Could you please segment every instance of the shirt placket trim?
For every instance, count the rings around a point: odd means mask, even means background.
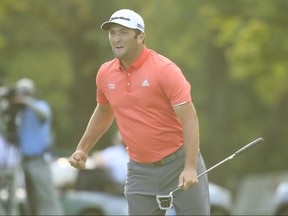
[[[129,69],[126,74],[126,90],[128,93],[131,92],[131,81],[132,69]]]

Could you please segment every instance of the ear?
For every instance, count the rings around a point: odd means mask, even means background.
[[[143,44],[145,39],[145,34],[146,33],[142,32],[138,35],[137,40],[139,44]]]

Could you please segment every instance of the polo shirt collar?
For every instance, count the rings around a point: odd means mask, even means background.
[[[141,67],[149,55],[150,53],[150,51],[145,45],[144,48],[142,52],[138,58],[137,58],[133,64],[129,66],[128,70],[131,70],[133,68],[137,70]],[[122,67],[121,62],[118,58],[118,67],[120,70],[124,70],[123,65]]]

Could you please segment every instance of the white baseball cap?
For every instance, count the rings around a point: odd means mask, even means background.
[[[15,85],[15,87],[16,93],[21,94],[34,93],[36,89],[33,80],[32,80],[28,78],[24,78],[19,80],[18,80]]]
[[[145,29],[144,22],[141,16],[135,12],[129,9],[121,9],[112,14],[112,15],[109,20],[109,21],[104,22],[101,26],[101,29],[105,30],[109,30],[111,24],[116,23],[114,24],[119,24],[128,28],[141,30],[139,31],[144,32],[144,27]]]

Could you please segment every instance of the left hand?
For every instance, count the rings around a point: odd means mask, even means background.
[[[182,172],[179,177],[179,182],[178,187],[180,187],[184,190],[186,190],[193,186],[193,185],[198,183],[198,179],[196,170],[192,168],[185,168]]]

